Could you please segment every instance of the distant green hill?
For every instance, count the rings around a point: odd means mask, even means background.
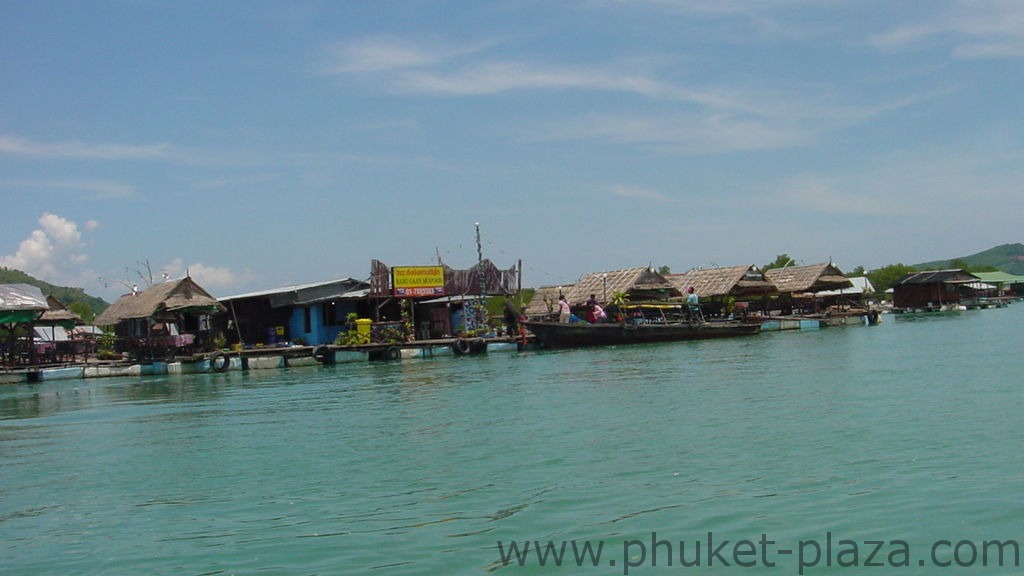
[[[992,267],[1007,273],[1018,275],[1024,275],[1024,243],[1013,243],[999,246],[968,256],[946,260],[942,260],[913,265],[917,270],[955,268],[964,263],[972,270],[985,267]]]
[[[88,295],[82,288],[68,287],[59,287],[37,279],[21,271],[0,267],[0,284],[13,284],[20,283],[32,285],[40,288],[44,295],[49,295],[54,297],[70,309],[74,303],[81,303],[89,307],[95,315],[100,313],[108,307],[109,303],[100,298]]]

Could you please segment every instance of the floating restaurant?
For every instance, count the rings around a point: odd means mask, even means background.
[[[699,296],[701,317],[713,322],[753,318],[764,330],[805,329],[877,319],[877,311],[865,300],[874,292],[866,278],[849,278],[832,262],[761,270],[755,264],[691,270],[681,274],[661,273],[648,266],[587,273],[573,284],[540,287],[522,310],[513,305],[513,295],[522,295],[521,263],[503,270],[481,257],[476,265],[463,271],[444,265],[389,266],[375,259],[365,280],[350,277],[216,298],[189,277],[157,284],[124,295],[97,317],[94,323],[107,331],[84,325],[80,317],[32,285],[0,285],[0,383],[67,378],[273,368],[371,360],[386,360],[521,349],[535,340],[519,321],[545,321],[557,314],[559,298],[567,298],[578,321],[586,316],[588,299],[608,304],[643,303],[679,305],[691,288]],[[910,274],[898,281],[893,291],[897,311],[943,309],[991,303],[1024,286],[1024,279],[1008,275],[981,277],[958,269]],[[486,300],[498,296],[506,303],[503,314],[498,307],[487,308]]]

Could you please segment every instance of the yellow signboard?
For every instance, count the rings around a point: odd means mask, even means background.
[[[395,296],[400,297],[435,296],[441,296],[445,295],[444,286],[444,268],[440,266],[409,266],[405,267],[392,267],[392,287]]]

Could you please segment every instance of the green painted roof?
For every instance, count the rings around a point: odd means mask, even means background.
[[[1002,283],[1009,284],[1017,284],[1024,283],[1024,276],[1015,275],[999,271],[997,272],[977,272],[973,274],[982,280],[981,281],[991,284],[998,284]]]

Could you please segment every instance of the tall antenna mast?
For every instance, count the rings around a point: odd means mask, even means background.
[[[478,277],[480,292],[480,297],[483,301],[485,286],[484,271],[482,265],[483,258],[482,253],[482,247],[479,222],[476,222],[475,225],[478,256]]]

